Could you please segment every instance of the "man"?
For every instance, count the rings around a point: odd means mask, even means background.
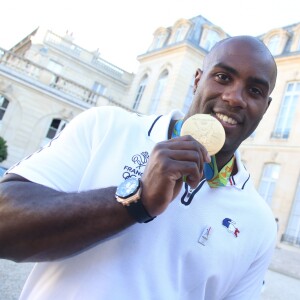
[[[0,206],[0,257],[17,261],[39,261],[29,278],[20,299],[89,299],[138,300],[245,299],[258,299],[265,273],[274,248],[276,236],[276,224],[268,206],[255,190],[248,173],[243,166],[237,148],[256,128],[267,109],[271,100],[270,95],[276,82],[276,63],[265,45],[255,38],[247,36],[239,36],[220,41],[205,58],[202,71],[198,69],[195,76],[194,100],[188,113],[184,119],[199,113],[209,114],[221,121],[226,133],[226,141],[220,152],[214,157],[210,158],[205,148],[190,136],[171,138],[183,115],[176,110],[165,116],[141,116],[111,107],[93,108],[79,115],[62,131],[61,135],[42,150],[21,162],[10,170],[1,183]],[[215,172],[214,183],[203,175],[204,164],[215,162]]]

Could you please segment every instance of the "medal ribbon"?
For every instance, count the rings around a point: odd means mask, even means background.
[[[217,188],[222,186],[226,186],[233,169],[234,163],[234,155],[231,159],[221,170],[220,172],[218,171],[215,154],[214,156],[211,156],[211,162],[209,163],[205,163],[204,166],[204,175],[206,178],[208,183],[211,188]],[[171,137],[174,138],[179,137],[183,122],[182,118],[175,123]]]

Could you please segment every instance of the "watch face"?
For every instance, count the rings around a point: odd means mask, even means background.
[[[130,196],[136,192],[139,186],[139,181],[138,179],[133,177],[134,178],[131,178],[127,179],[118,186],[116,191],[116,195],[122,198],[125,198]]]

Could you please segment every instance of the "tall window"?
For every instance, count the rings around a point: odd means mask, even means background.
[[[267,46],[268,46],[269,49],[273,56],[274,55],[278,54],[279,49],[279,45],[280,39],[279,35],[275,34],[277,35],[273,35],[270,39]]]
[[[292,126],[296,110],[296,107],[299,101],[300,93],[300,82],[290,82],[287,86],[277,119],[276,123],[275,128],[272,134],[272,137],[277,138],[281,138],[288,139]]]
[[[94,82],[92,89],[93,91],[94,92],[101,95],[104,95],[106,91],[106,87],[105,86],[98,82]]]
[[[264,198],[269,205],[271,205],[274,192],[275,191],[276,183],[279,177],[280,167],[280,165],[271,163],[269,163],[264,165],[263,173],[261,178],[259,187],[258,191],[260,195]]]
[[[49,127],[46,135],[44,139],[42,140],[41,145],[43,147],[59,134],[65,127],[67,123],[67,121],[59,119],[52,119],[51,123]]]
[[[63,130],[67,123],[66,121],[59,119],[53,119],[51,123],[47,133],[46,138],[51,139],[53,139],[59,132]]]
[[[137,110],[141,101],[144,91],[145,90],[148,79],[148,77],[146,74],[141,81],[139,86],[138,89],[135,99],[135,101],[133,107],[134,110]]]
[[[2,120],[9,104],[9,102],[4,96],[0,95],[0,121]]]
[[[192,82],[189,87],[186,97],[183,108],[182,107],[182,111],[185,115],[187,113],[189,109],[193,99],[194,95],[193,96],[194,83],[194,79],[193,77]]]
[[[168,75],[168,71],[166,69],[160,76],[155,89],[151,102],[149,113],[152,114],[156,112],[160,99],[160,98],[165,87]]]
[[[299,178],[297,188],[292,208],[291,213],[286,231],[284,235],[283,236],[283,240],[293,244],[298,245],[300,246],[300,180]]]
[[[51,86],[55,86],[57,83],[59,79],[59,76],[56,76],[59,75],[61,73],[63,66],[60,64],[52,60],[50,60],[48,64],[47,68],[56,74],[58,74],[56,75],[53,74],[51,79],[50,84]]]

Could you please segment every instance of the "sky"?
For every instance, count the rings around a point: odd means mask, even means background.
[[[244,34],[256,36],[267,32],[272,29],[294,24],[300,22],[300,0],[286,0],[282,1],[274,0],[154,0],[56,0],[45,1],[41,0],[11,0],[1,2],[0,35],[0,47],[8,49],[17,43],[39,26],[43,26],[62,36],[67,31],[73,33],[74,43],[90,51],[98,49],[102,58],[129,72],[136,72],[138,68],[137,56],[146,52],[152,41],[155,30],[160,27],[170,27],[178,20],[182,18],[188,19],[200,15],[220,27],[231,36]]]

